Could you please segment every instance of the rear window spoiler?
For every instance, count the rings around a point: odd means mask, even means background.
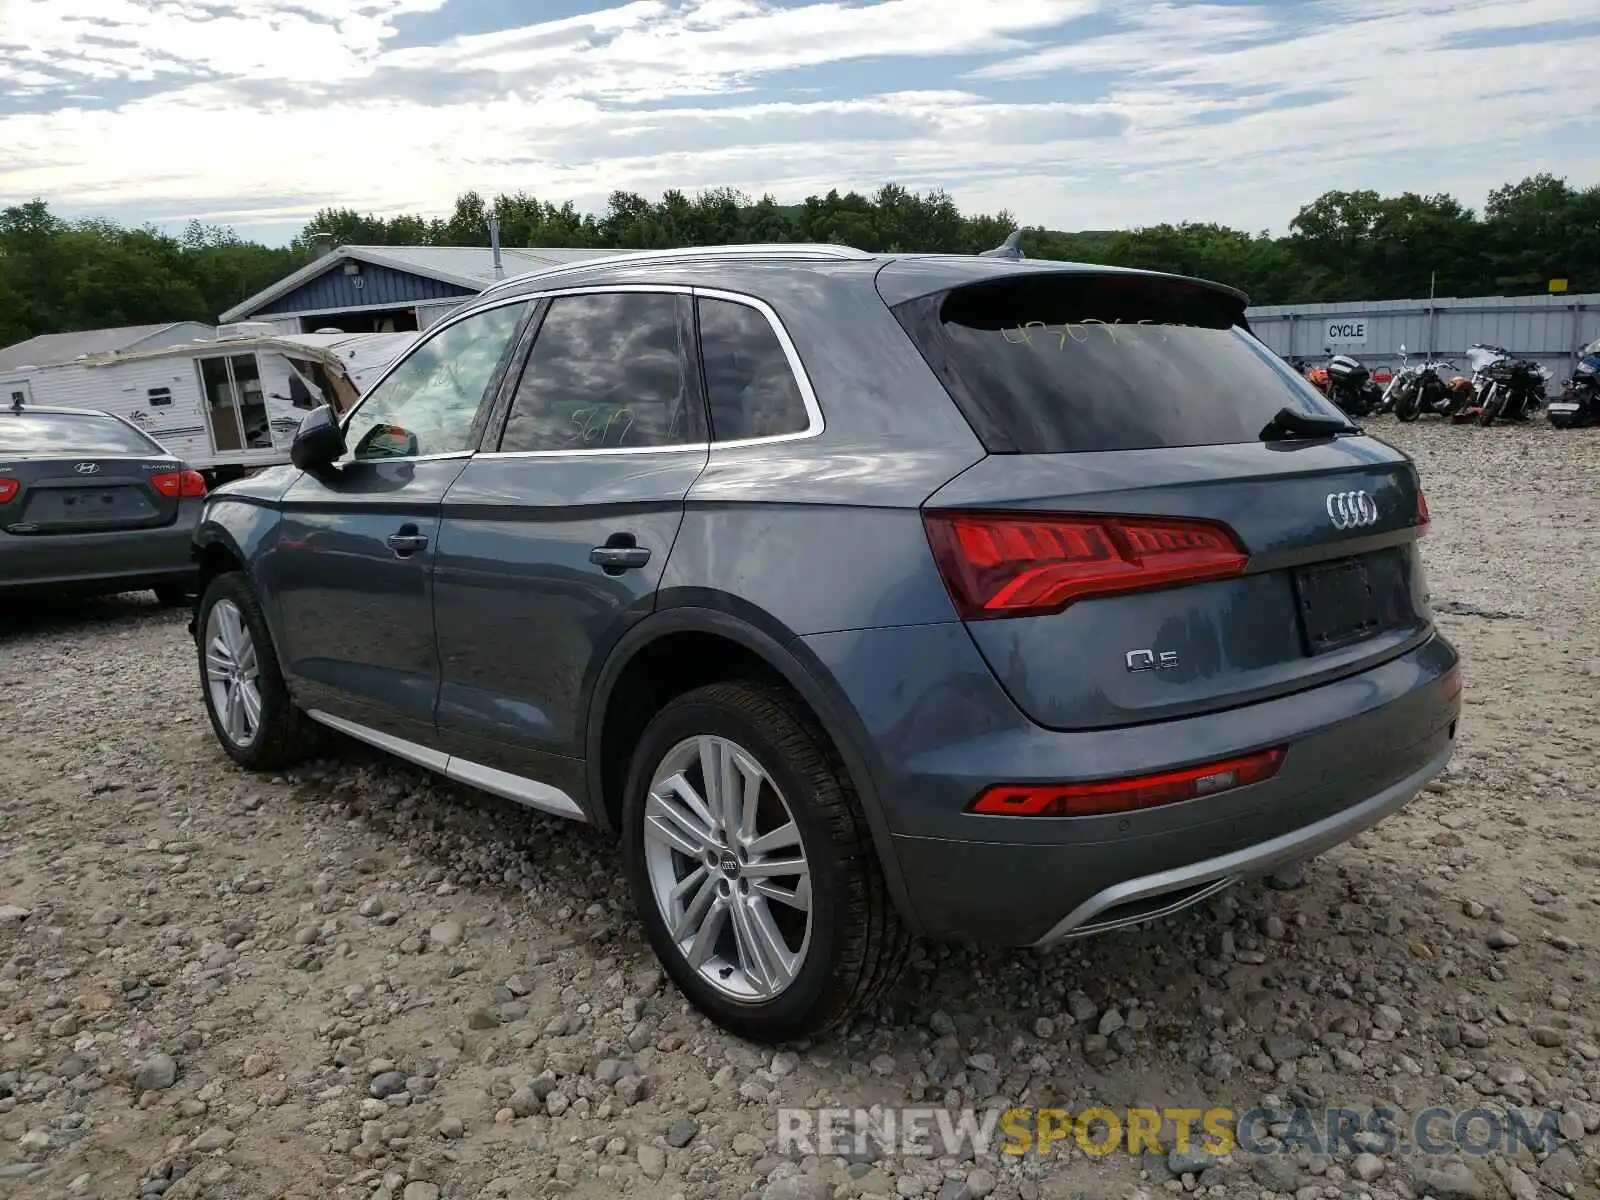
[[[1023,230],[1019,228],[1011,232],[1000,245],[990,250],[979,252],[976,257],[1014,261],[1028,259],[1021,246],[1021,241]],[[1250,297],[1242,290],[1211,280],[1190,276],[1169,274],[1169,277],[1207,286],[1212,289],[1232,294],[1241,301],[1241,309],[1248,307]],[[1241,312],[1240,325],[1248,329]],[[1029,260],[1037,262],[1045,262],[1050,260]]]

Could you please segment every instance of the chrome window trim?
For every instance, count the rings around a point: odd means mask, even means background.
[[[361,408],[394,372],[422,348],[453,325],[488,311],[520,303],[533,304],[536,298],[524,295],[499,299],[493,302],[454,313],[420,333],[418,339],[389,364],[350,410],[344,414],[339,426],[342,436],[346,434],[349,424]],[[437,460],[468,456],[473,452],[468,449],[431,455],[399,456],[363,460],[351,458],[348,462],[407,462]]]
[[[699,442],[658,446],[570,449],[523,451],[481,451],[474,455],[474,459],[501,460],[531,458],[578,457],[609,455],[626,455],[676,453],[696,451],[705,455],[711,447],[710,443]]]
[[[807,428],[801,431],[764,437],[729,440],[713,440],[712,448],[770,445],[813,438],[825,431],[825,421],[815,391],[790,335],[775,310],[765,301],[747,294],[723,289],[695,287],[693,291],[696,298],[711,298],[741,304],[754,308],[764,316],[779,342],[801,395],[808,419]]]
[[[765,301],[751,295],[722,289],[658,284],[595,284],[531,293],[531,299],[544,300],[568,296],[619,292],[672,294],[722,300],[747,306],[762,314],[778,340],[801,395],[808,419],[807,428],[801,431],[764,437],[647,447],[628,447],[517,451],[480,451],[474,457],[492,460],[610,455],[628,455],[695,451],[706,453],[719,449],[771,445],[814,438],[825,431],[825,422],[815,392],[792,340],[778,315]]]
[[[316,709],[306,710],[307,717],[332,729],[458,782],[556,816],[587,823],[588,817],[578,802],[562,790],[536,780],[506,772],[455,755],[451,755]]]

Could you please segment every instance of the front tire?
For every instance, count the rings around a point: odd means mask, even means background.
[[[764,1043],[788,1041],[839,1025],[869,1006],[898,977],[910,943],[891,901],[855,791],[826,734],[796,698],[776,688],[742,683],[719,683],[692,691],[666,705],[645,731],[634,753],[625,796],[622,833],[625,864],[644,930],[667,973],[697,1008],[735,1035]]]
[[[206,711],[221,748],[239,765],[254,771],[277,771],[303,758],[313,736],[307,720],[293,705],[276,656],[269,629],[253,591],[242,572],[229,572],[211,579],[198,605],[195,629],[200,679]]]
[[[1394,403],[1394,413],[1399,421],[1408,423],[1416,420],[1419,415],[1418,400],[1414,391],[1399,396]]]

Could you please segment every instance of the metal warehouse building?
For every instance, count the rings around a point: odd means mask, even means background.
[[[498,280],[537,269],[614,253],[590,249],[416,246],[351,246],[333,248],[310,264],[220,315],[223,322],[267,322],[281,333],[307,333],[331,328],[350,333],[407,331],[424,329]]]
[[[1465,368],[1465,350],[1476,343],[1498,346],[1550,369],[1558,382],[1574,368],[1577,348],[1600,337],[1600,294],[1588,294],[1334,303],[1251,307],[1246,314],[1256,334],[1279,355],[1314,361],[1333,353],[1347,353],[1372,366],[1397,365],[1402,344],[1413,358],[1426,354],[1455,360]]]

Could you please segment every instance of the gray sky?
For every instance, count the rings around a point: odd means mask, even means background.
[[[459,191],[524,191],[598,210],[609,191],[732,186],[793,201],[832,187],[869,189],[891,178],[913,188],[947,187],[967,210],[1011,209],[1025,222],[1075,230],[1197,219],[1281,231],[1299,206],[1332,187],[1452,192],[1476,207],[1494,186],[1546,169],[1585,185],[1600,179],[1599,11],[1594,0],[1230,0],[1160,3],[1090,0],[492,0],[0,0],[0,202],[43,196],[61,213],[173,224],[197,216],[272,242],[286,239],[325,203],[384,213],[444,214]]]

